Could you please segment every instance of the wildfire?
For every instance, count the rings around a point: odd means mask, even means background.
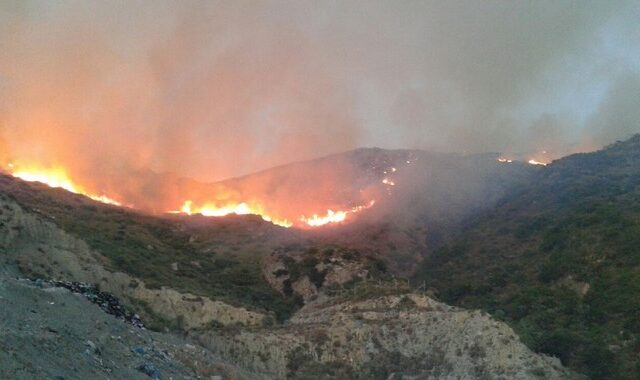
[[[230,215],[249,215],[251,214],[260,216],[264,220],[280,226],[288,228],[294,225],[293,223],[286,219],[273,218],[265,213],[263,208],[257,205],[251,206],[245,202],[220,206],[212,204],[206,204],[201,207],[194,207],[192,200],[186,200],[179,211],[170,211],[170,213],[180,213],[190,215],[200,214],[204,216],[213,217],[220,217]]]
[[[501,157],[497,159],[498,162],[503,163],[512,163],[513,161],[513,160]]]
[[[542,162],[534,160],[535,159],[531,159],[527,162],[532,165],[538,165],[545,166],[548,164],[543,162]]]
[[[117,206],[122,206],[121,203],[105,195],[99,195],[86,192],[83,188],[76,184],[70,179],[65,170],[60,168],[40,169],[16,169],[14,164],[9,164],[8,166],[9,172],[12,176],[28,182],[39,182],[47,185],[53,188],[61,188],[70,192],[86,196],[96,201]]]
[[[229,215],[256,215],[268,222],[287,228],[295,226],[300,227],[317,227],[329,224],[341,223],[348,219],[350,215],[372,207],[376,203],[373,199],[367,204],[345,209],[327,209],[325,214],[313,214],[309,217],[304,214],[292,220],[274,214],[267,211],[264,205],[258,202],[208,202],[198,205],[191,200],[185,200],[178,211],[168,211],[174,213],[189,215],[195,215],[199,214],[209,217],[221,217]],[[70,192],[83,195],[98,202],[118,206],[123,206],[123,204],[104,194],[97,194],[90,192],[73,180],[63,168],[57,167],[50,168],[34,167],[26,167],[9,163],[6,167],[6,171],[14,177],[30,182],[39,182],[54,188],[61,188]],[[393,186],[394,182],[390,181],[386,184]]]
[[[294,226],[294,223],[287,219],[274,217],[266,213],[264,208],[257,204],[253,205],[243,202],[221,206],[217,206],[213,204],[206,204],[201,207],[194,207],[192,200],[187,200],[183,204],[180,210],[169,212],[173,213],[191,215],[200,214],[204,216],[215,217],[220,217],[230,215],[258,215],[264,220],[283,227],[288,228]],[[357,206],[347,210],[327,210],[326,214],[322,215],[314,214],[309,217],[302,215],[297,220],[302,223],[299,226],[317,227],[332,223],[340,223],[345,221],[349,214],[354,214],[363,210],[372,207],[375,203],[374,199],[368,203],[369,204]]]
[[[345,211],[334,211],[329,209],[324,216],[320,216],[315,214],[310,217],[301,216],[299,220],[310,226],[315,227],[325,225],[329,223],[339,223],[345,221],[349,214],[354,214],[371,207],[376,203],[373,199],[366,205],[357,206]]]
[[[320,216],[315,214],[308,218],[303,216],[299,219],[310,226],[319,226],[324,225],[330,223],[337,223],[342,222],[346,219],[347,215],[347,211],[339,211],[327,210],[327,214],[324,216]]]

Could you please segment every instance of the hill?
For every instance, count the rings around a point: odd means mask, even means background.
[[[200,283],[191,280],[192,275],[218,260],[217,253],[196,252],[167,244],[180,235],[170,235],[155,242],[166,244],[157,249],[132,245],[136,239],[108,246],[140,257],[123,257],[128,267],[115,267],[116,257],[110,249],[94,250],[88,242],[58,227],[58,216],[43,214],[44,210],[26,209],[4,194],[0,199],[0,302],[13,312],[3,316],[2,334],[7,345],[0,355],[0,375],[12,378],[26,378],[56,375],[109,377],[110,373],[130,377],[156,377],[157,371],[186,378],[222,374],[226,378],[273,379],[343,378],[386,379],[407,376],[427,378],[462,377],[567,379],[580,377],[563,367],[555,359],[535,354],[523,345],[508,326],[478,312],[449,307],[412,291],[398,280],[388,276],[383,266],[354,250],[308,249],[302,252],[293,252],[285,247],[275,258],[283,258],[282,267],[266,267],[266,273],[289,284],[292,289],[309,289],[309,283],[319,286],[285,323],[276,322],[270,300],[291,300],[286,290],[259,286],[261,282],[271,284],[260,275],[253,277],[247,268],[260,268],[262,257],[244,261],[235,280],[222,271],[208,273],[209,279],[198,273]],[[101,312],[118,310],[114,296],[123,301],[126,309],[139,313],[147,327],[162,334],[138,331],[138,320],[130,326]],[[158,224],[127,219],[126,223],[142,234]],[[58,286],[86,289],[85,297],[97,304],[90,304]],[[194,222],[224,235],[227,225],[215,226],[197,217]],[[169,268],[154,278],[150,273],[163,267],[159,263],[166,263]],[[257,297],[260,288],[275,295],[262,299]],[[229,291],[220,294],[216,292],[225,282]],[[96,239],[102,234],[97,230],[87,238]],[[87,218],[82,218],[88,228],[95,228]],[[36,333],[44,338],[33,340],[28,338]],[[73,365],[75,357],[82,362]],[[201,289],[194,294],[189,289]]]
[[[362,378],[383,379],[406,376],[430,378],[449,377],[531,378],[580,378],[551,358],[535,354],[523,345],[509,327],[479,312],[450,307],[411,290],[396,275],[417,264],[428,251],[423,227],[428,225],[447,230],[460,222],[461,217],[484,210],[504,192],[531,173],[528,166],[500,166],[494,156],[478,157],[446,156],[422,165],[415,171],[396,169],[399,192],[389,190],[387,200],[352,222],[328,228],[305,230],[282,228],[250,215],[213,218],[196,215],[159,215],[103,204],[76,194],[0,174],[0,282],[1,300],[38,312],[37,323],[57,327],[74,323],[77,328],[63,343],[71,351],[51,352],[49,342],[26,343],[24,325],[8,324],[2,333],[25,349],[0,357],[0,362],[38,364],[27,374],[48,376],[56,371],[31,357],[40,350],[54,360],[73,356],[73,350],[83,346],[86,339],[110,346],[86,355],[90,363],[81,367],[82,373],[93,374],[103,371],[140,375],[135,357],[120,354],[116,348],[139,344],[141,340],[166,346],[170,355],[179,355],[195,346],[216,368],[199,368],[203,360],[185,358],[181,364],[148,358],[155,367],[167,373],[184,373],[198,377],[205,373],[229,373],[250,378]],[[134,333],[123,342],[111,346],[105,333],[85,334],[86,321],[73,321],[84,316],[82,307],[95,308],[85,315],[95,318],[98,306],[68,301],[66,293],[51,301],[48,288],[40,289],[36,284],[80,281],[92,289],[121,300],[127,309],[139,314],[147,327],[161,335]],[[447,209],[466,211],[435,223]],[[59,312],[47,314],[48,302],[61,303]],[[477,185],[463,187],[463,178],[478,178]],[[106,318],[109,329],[130,329]],[[22,368],[13,366],[7,376],[20,377]],[[430,192],[418,192],[427,179]],[[102,360],[122,361],[103,366]],[[501,174],[486,178],[485,173]]]
[[[556,161],[534,174],[529,182],[502,199],[494,209],[467,221],[466,227],[439,250],[425,260],[415,277],[416,281],[434,289],[443,301],[469,308],[480,308],[509,323],[533,350],[560,357],[564,364],[598,379],[632,379],[640,377],[640,216],[640,135],[625,141],[616,143],[598,152],[573,155]]]

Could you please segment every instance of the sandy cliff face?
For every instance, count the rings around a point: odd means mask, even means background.
[[[144,304],[149,311],[168,320],[176,320],[185,329],[203,328],[213,323],[224,325],[261,325],[265,315],[188,293],[181,293],[170,288],[150,289],[145,286],[144,282],[121,272],[109,272],[102,264],[105,259],[98,253],[94,251],[83,241],[61,230],[53,223],[33,214],[24,211],[19,205],[7,199],[0,199],[0,249],[5,252],[4,260],[16,262],[22,271],[32,276],[84,282],[97,284],[102,291],[106,291],[135,304]]]

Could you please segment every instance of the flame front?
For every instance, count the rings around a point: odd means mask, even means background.
[[[47,185],[53,188],[61,188],[70,192],[83,195],[100,202],[118,206],[122,206],[121,203],[103,194],[93,194],[84,190],[83,188],[72,181],[63,168],[51,168],[47,169],[39,168],[16,168],[14,164],[9,164],[8,167],[10,174],[15,177],[28,182],[39,182]]]
[[[208,203],[200,207],[195,206],[192,200],[186,200],[178,211],[168,211],[171,213],[179,213],[189,215],[195,215],[200,214],[209,217],[220,217],[230,215],[258,215],[264,220],[286,228],[293,226],[293,223],[286,219],[275,218],[268,215],[264,212],[264,208],[257,205],[251,206],[245,202],[243,202],[221,206]]]
[[[54,188],[61,188],[74,193],[80,193],[76,185],[69,179],[64,170],[56,168],[45,171],[33,171],[21,170],[12,172],[13,176],[29,182],[40,182]]]
[[[366,204],[345,209],[341,209],[333,207],[328,209],[325,214],[314,213],[309,216],[302,214],[292,220],[269,211],[262,202],[252,201],[231,201],[203,202],[199,204],[191,200],[185,200],[178,210],[167,212],[188,215],[195,215],[199,214],[209,217],[221,217],[229,215],[256,215],[268,222],[287,228],[295,226],[303,228],[307,227],[317,227],[345,222],[350,216],[373,206],[376,202],[372,200]],[[52,167],[48,168],[8,164],[5,168],[8,173],[17,178],[30,182],[39,182],[54,188],[61,188],[76,194],[80,194],[99,202],[118,206],[122,206],[122,203],[104,194],[91,192],[71,179],[66,170],[59,167]],[[393,186],[393,182],[389,180],[386,184]],[[127,205],[127,207],[133,208],[135,206]]]
[[[346,219],[347,215],[347,211],[339,211],[327,210],[326,216],[321,216],[314,214],[310,217],[301,216],[300,220],[305,223],[312,227],[317,226],[321,226],[330,223],[338,223],[342,222]]]
[[[265,210],[265,208],[257,204],[251,204],[243,202],[218,206],[210,203],[199,206],[194,206],[194,201],[188,200],[182,204],[180,210],[170,211],[170,213],[178,214],[195,215],[199,214],[210,217],[221,217],[229,215],[258,215],[264,220],[272,223],[276,225],[288,228],[294,226],[293,222],[285,218],[280,218],[270,215]],[[376,203],[372,199],[368,204],[364,205],[356,206],[346,210],[336,210],[328,209],[325,215],[313,214],[310,216],[301,215],[298,219],[299,223],[295,223],[299,227],[317,227],[333,223],[341,223],[347,220],[349,214],[354,214],[371,207]]]
[[[310,226],[315,227],[325,225],[331,223],[339,223],[344,222],[349,214],[354,214],[371,207],[375,204],[375,200],[371,200],[367,205],[363,205],[357,206],[345,211],[336,211],[329,209],[325,215],[321,216],[314,214],[310,217],[301,216],[299,220]]]

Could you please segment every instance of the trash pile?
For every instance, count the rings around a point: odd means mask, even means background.
[[[81,282],[57,281],[51,281],[38,279],[34,281],[37,287],[43,287],[48,286],[65,288],[74,293],[83,295],[86,299],[100,307],[103,311],[140,329],[145,329],[144,324],[138,314],[133,313],[125,308],[116,297],[109,293],[100,291],[95,285]]]

